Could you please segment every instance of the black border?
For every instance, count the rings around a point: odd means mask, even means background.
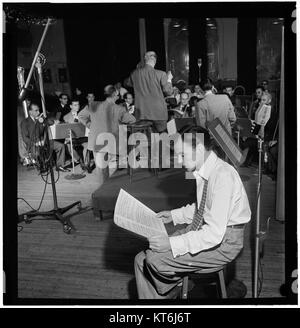
[[[50,15],[59,18],[67,17],[77,19],[86,14],[90,15],[91,19],[102,16],[116,18],[125,16],[132,17],[279,17],[283,17],[285,22],[285,101],[286,115],[285,119],[286,135],[286,191],[286,239],[286,298],[256,299],[246,299],[238,300],[239,305],[255,305],[262,304],[267,305],[296,304],[297,295],[290,293],[291,273],[297,266],[297,242],[296,238],[297,220],[297,192],[296,165],[297,161],[296,146],[297,135],[296,106],[296,36],[291,30],[291,26],[294,20],[291,15],[296,6],[296,2],[284,2],[211,3],[162,3],[82,4],[18,3],[24,5],[37,15],[46,16]],[[3,113],[3,213],[4,269],[6,273],[6,294],[4,294],[4,304],[19,305],[133,305],[201,305],[201,302],[159,302],[122,300],[44,299],[23,299],[17,298],[17,231],[16,227],[17,209],[16,195],[17,191],[17,132],[16,125],[11,122],[16,122],[17,95],[16,70],[17,65],[16,50],[16,35],[13,24],[9,24],[3,37],[3,95],[4,99]],[[236,300],[229,300],[218,302],[210,301],[202,305],[237,305]]]

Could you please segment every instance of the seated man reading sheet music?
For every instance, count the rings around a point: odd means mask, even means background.
[[[161,299],[172,298],[180,288],[176,288],[186,273],[209,268],[219,267],[234,260],[243,248],[244,226],[250,220],[251,214],[247,195],[239,175],[235,168],[218,157],[215,151],[216,147],[207,130],[197,127],[198,135],[194,132],[190,135],[194,138],[184,138],[183,143],[184,155],[182,161],[188,173],[196,180],[197,192],[197,204],[193,204],[170,211],[164,211],[157,214],[157,220],[161,220],[165,223],[173,222],[174,225],[187,223],[186,227],[171,236],[162,233],[149,237],[149,249],[141,252],[135,257],[135,275],[139,299]],[[193,149],[197,155],[194,161],[192,154]]]

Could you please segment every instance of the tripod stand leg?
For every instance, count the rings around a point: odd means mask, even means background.
[[[75,228],[67,217],[62,217],[64,216],[60,213],[56,212],[55,215],[58,220],[63,224],[63,231],[68,234],[70,233],[72,229],[75,230],[76,230]]]
[[[76,206],[77,206],[78,210],[81,210],[82,208],[81,201],[76,201],[78,202],[75,202],[67,206],[60,209],[60,213],[63,214],[68,211],[72,208]]]

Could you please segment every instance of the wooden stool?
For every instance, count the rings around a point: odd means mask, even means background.
[[[131,134],[136,133],[142,133],[146,135],[148,142],[148,167],[150,170],[151,166],[151,141],[152,123],[150,122],[141,122],[143,123],[135,122],[137,123],[127,125],[128,133],[129,131],[128,138],[129,138]],[[133,172],[133,168],[129,165],[128,170],[130,178],[130,183],[132,180]],[[134,145],[128,145],[128,153],[130,153],[135,147]],[[154,169],[155,175],[156,173],[156,169]]]
[[[219,267],[211,269],[205,269],[190,273],[186,276],[183,279],[181,297],[183,299],[187,299],[188,297],[188,284],[189,278],[203,278],[207,275],[210,274],[214,274],[216,279],[218,280],[215,280],[216,285],[218,285],[219,289],[219,295],[223,298],[227,298],[227,294],[224,276],[224,266]]]

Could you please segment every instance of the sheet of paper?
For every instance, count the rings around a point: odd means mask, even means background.
[[[161,219],[156,218],[156,213],[122,189],[121,188],[116,204],[114,214],[114,223],[119,226],[125,229],[145,237],[148,238],[155,235],[163,234],[167,235],[165,227]]]
[[[173,119],[168,122],[167,123],[167,130],[169,135],[172,135],[177,133],[177,131],[176,124],[174,119]]]

